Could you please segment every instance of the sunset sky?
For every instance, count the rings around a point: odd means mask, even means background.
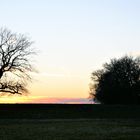
[[[0,0],[0,27],[6,27],[14,32],[22,33],[30,37],[34,42],[33,46],[35,47],[38,53],[34,58],[34,64],[39,73],[32,74],[33,78],[33,82],[29,86],[30,93],[29,97],[22,97],[22,99],[14,97],[13,101],[11,96],[7,98],[5,97],[1,97],[0,102],[44,102],[49,102],[48,98],[53,102],[86,102],[84,99],[88,98],[89,94],[88,95],[89,90],[90,76],[91,72],[102,67],[102,63],[108,62],[112,58],[116,57],[117,58],[126,54],[136,56],[140,54],[140,0],[21,0]]]

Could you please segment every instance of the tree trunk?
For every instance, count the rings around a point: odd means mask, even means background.
[[[1,68],[0,70],[0,80],[2,78],[3,74],[3,72]]]

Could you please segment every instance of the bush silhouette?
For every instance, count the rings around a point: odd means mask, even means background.
[[[110,63],[106,63],[103,65],[103,69],[99,70],[93,72],[91,78],[93,82],[93,84],[91,84],[90,91],[91,96],[94,100],[104,104],[140,104],[140,58],[138,57],[135,58],[130,56],[125,56],[119,59],[111,59]]]

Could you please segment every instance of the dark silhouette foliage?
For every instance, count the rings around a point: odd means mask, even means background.
[[[29,72],[33,71],[33,68],[29,61],[31,57],[32,54],[34,54],[34,52],[32,48],[31,47],[32,43],[29,38],[21,34],[13,33],[9,30],[5,28],[1,28],[0,31],[0,92],[2,93],[21,94],[27,92],[26,85],[27,85],[27,81],[32,79],[31,78]]]
[[[106,63],[103,65],[103,69],[99,70],[93,72],[91,78],[93,82],[90,87],[90,94],[91,96],[94,100],[104,104],[140,104],[140,57],[136,57],[136,58],[129,56],[125,56],[119,59],[111,59],[110,63]]]

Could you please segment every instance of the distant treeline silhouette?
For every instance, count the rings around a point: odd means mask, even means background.
[[[125,56],[118,59],[111,59],[110,63],[106,63],[103,65],[103,69],[98,70],[93,72],[91,78],[93,83],[90,86],[90,94],[93,99],[95,102],[99,102],[103,104],[140,104],[140,57],[137,57],[135,58],[131,56]]]

